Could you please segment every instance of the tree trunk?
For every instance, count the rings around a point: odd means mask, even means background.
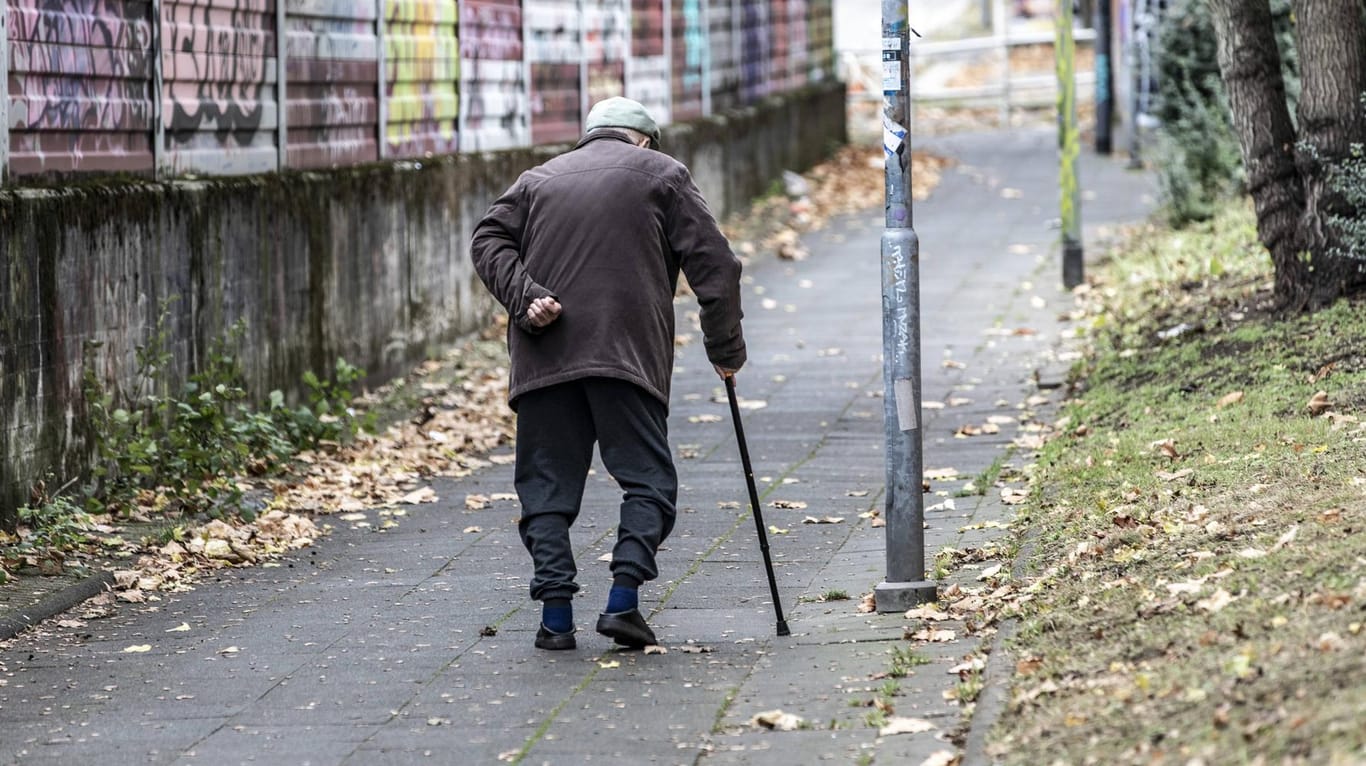
[[[1210,0],[1209,5],[1217,39],[1219,65],[1231,108],[1234,131],[1238,136],[1256,213],[1259,238],[1270,252],[1275,271],[1275,294],[1282,304],[1297,308],[1308,305],[1309,264],[1298,257],[1302,251],[1298,228],[1304,212],[1304,189],[1295,162],[1295,133],[1288,108],[1279,54],[1274,35],[1269,0]]]
[[[1296,44],[1300,59],[1302,93],[1298,108],[1299,137],[1296,158],[1305,193],[1304,208],[1300,223],[1300,245],[1308,254],[1309,279],[1307,296],[1311,309],[1329,302],[1366,284],[1365,261],[1344,255],[1341,233],[1326,220],[1330,214],[1351,218],[1362,214],[1328,186],[1328,168],[1350,156],[1351,144],[1366,143],[1366,120],[1360,100],[1366,88],[1366,25],[1363,21],[1360,0],[1294,0]]]

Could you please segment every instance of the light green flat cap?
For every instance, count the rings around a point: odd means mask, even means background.
[[[653,142],[658,143],[661,135],[659,127],[644,106],[638,102],[624,97],[611,97],[598,102],[591,108],[586,121],[585,131],[612,127],[633,129],[651,138]]]

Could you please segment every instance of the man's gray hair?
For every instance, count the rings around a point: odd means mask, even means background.
[[[591,135],[607,131],[614,131],[626,134],[631,141],[638,144],[643,140],[652,141],[651,137],[640,131],[631,128],[615,126],[595,128],[587,132]]]

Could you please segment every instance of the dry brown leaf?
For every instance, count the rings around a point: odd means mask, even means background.
[[[1329,400],[1326,391],[1319,390],[1315,393],[1307,403],[1306,408],[1312,416],[1317,416],[1325,412],[1333,407],[1333,403]]]
[[[872,613],[876,611],[876,599],[875,592],[869,592],[862,597],[856,608],[858,613]]]
[[[770,503],[771,507],[778,509],[802,510],[807,509],[808,505],[805,501],[797,501],[777,500]]]
[[[1221,397],[1217,403],[1217,407],[1221,409],[1238,403],[1242,401],[1245,395],[1243,391],[1235,391]]]
[[[490,507],[490,499],[486,496],[482,494],[468,494],[465,499],[465,507],[469,510],[482,510]]]
[[[776,709],[755,714],[750,720],[750,725],[757,728],[780,731],[795,731],[802,725],[803,721],[799,716],[785,712],[780,709]]]
[[[934,724],[924,719],[895,716],[888,719],[886,724],[879,729],[879,736],[889,736],[903,734],[915,734],[933,730],[936,728]]]
[[[920,766],[959,766],[959,756],[952,751],[946,750],[939,750],[927,757],[921,762]]]

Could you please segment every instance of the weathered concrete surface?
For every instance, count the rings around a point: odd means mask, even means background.
[[[341,170],[156,184],[124,182],[0,192],[0,457],[0,529],[13,525],[14,511],[34,481],[51,476],[58,485],[82,473],[87,453],[81,385],[85,346],[97,342],[93,371],[109,388],[128,388],[135,381],[137,347],[150,341],[161,315],[177,378],[194,370],[234,321],[245,320],[247,332],[239,351],[250,389],[261,397],[274,388],[294,389],[305,370],[328,371],[338,356],[380,378],[389,378],[433,347],[484,325],[493,308],[468,259],[469,234],[490,203],[525,169],[566,148],[559,146],[374,165]],[[837,83],[769,99],[758,105],[666,129],[665,148],[694,166],[694,173],[718,217],[742,208],[788,169],[804,169],[844,140],[843,87]]]

